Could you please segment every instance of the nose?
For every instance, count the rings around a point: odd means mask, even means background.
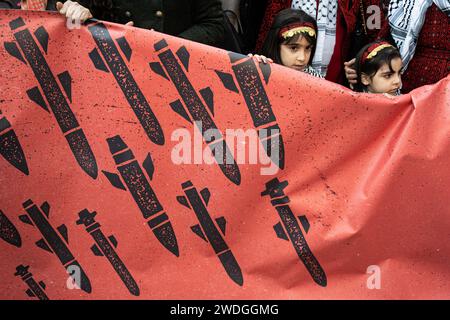
[[[401,86],[402,82],[401,77],[401,75],[395,75],[393,80],[393,84],[396,86]]]
[[[297,60],[302,63],[306,62],[305,61],[305,57],[306,57],[304,50],[302,50],[302,49],[298,51],[297,56]]]

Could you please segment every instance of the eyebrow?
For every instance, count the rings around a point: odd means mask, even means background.
[[[312,46],[313,45],[309,44],[305,46],[301,44],[293,43],[289,44],[286,44],[286,46],[296,47],[300,47],[311,48]]]

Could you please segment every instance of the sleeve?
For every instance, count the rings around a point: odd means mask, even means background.
[[[210,45],[217,46],[222,45],[225,37],[223,14],[222,13],[221,2],[218,0],[192,0],[193,10],[193,25],[178,36],[190,40]]]
[[[84,7],[90,10],[91,13],[95,19],[104,20],[105,20],[104,15],[104,10],[101,9],[97,7],[93,6],[92,0],[73,0],[71,1],[77,2]],[[67,1],[62,1],[65,2]]]
[[[56,6],[56,2],[57,4],[58,0],[48,0],[47,5],[47,10],[50,11],[57,11]],[[66,1],[59,1],[64,3]]]
[[[15,5],[10,1],[0,1],[0,9],[19,9],[19,6]]]

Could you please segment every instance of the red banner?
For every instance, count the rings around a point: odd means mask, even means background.
[[[1,299],[427,299],[450,299],[450,165],[450,107],[449,78],[396,98],[351,92],[344,87],[284,67],[258,64],[250,58],[151,31],[96,21],[79,28],[67,28],[65,19],[56,14],[18,11],[0,11],[0,180]]]

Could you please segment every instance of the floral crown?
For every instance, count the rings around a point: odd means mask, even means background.
[[[287,25],[288,26],[282,28],[279,33],[280,37],[287,39],[292,37],[297,34],[302,33],[306,33],[310,35],[312,37],[316,37],[316,31],[314,25],[310,23],[306,22],[296,22],[298,23],[294,23]]]
[[[367,60],[369,60],[376,56],[379,52],[386,48],[393,47],[391,48],[396,48],[387,42],[378,42],[368,47],[364,52],[362,56],[361,61],[363,63]]]

